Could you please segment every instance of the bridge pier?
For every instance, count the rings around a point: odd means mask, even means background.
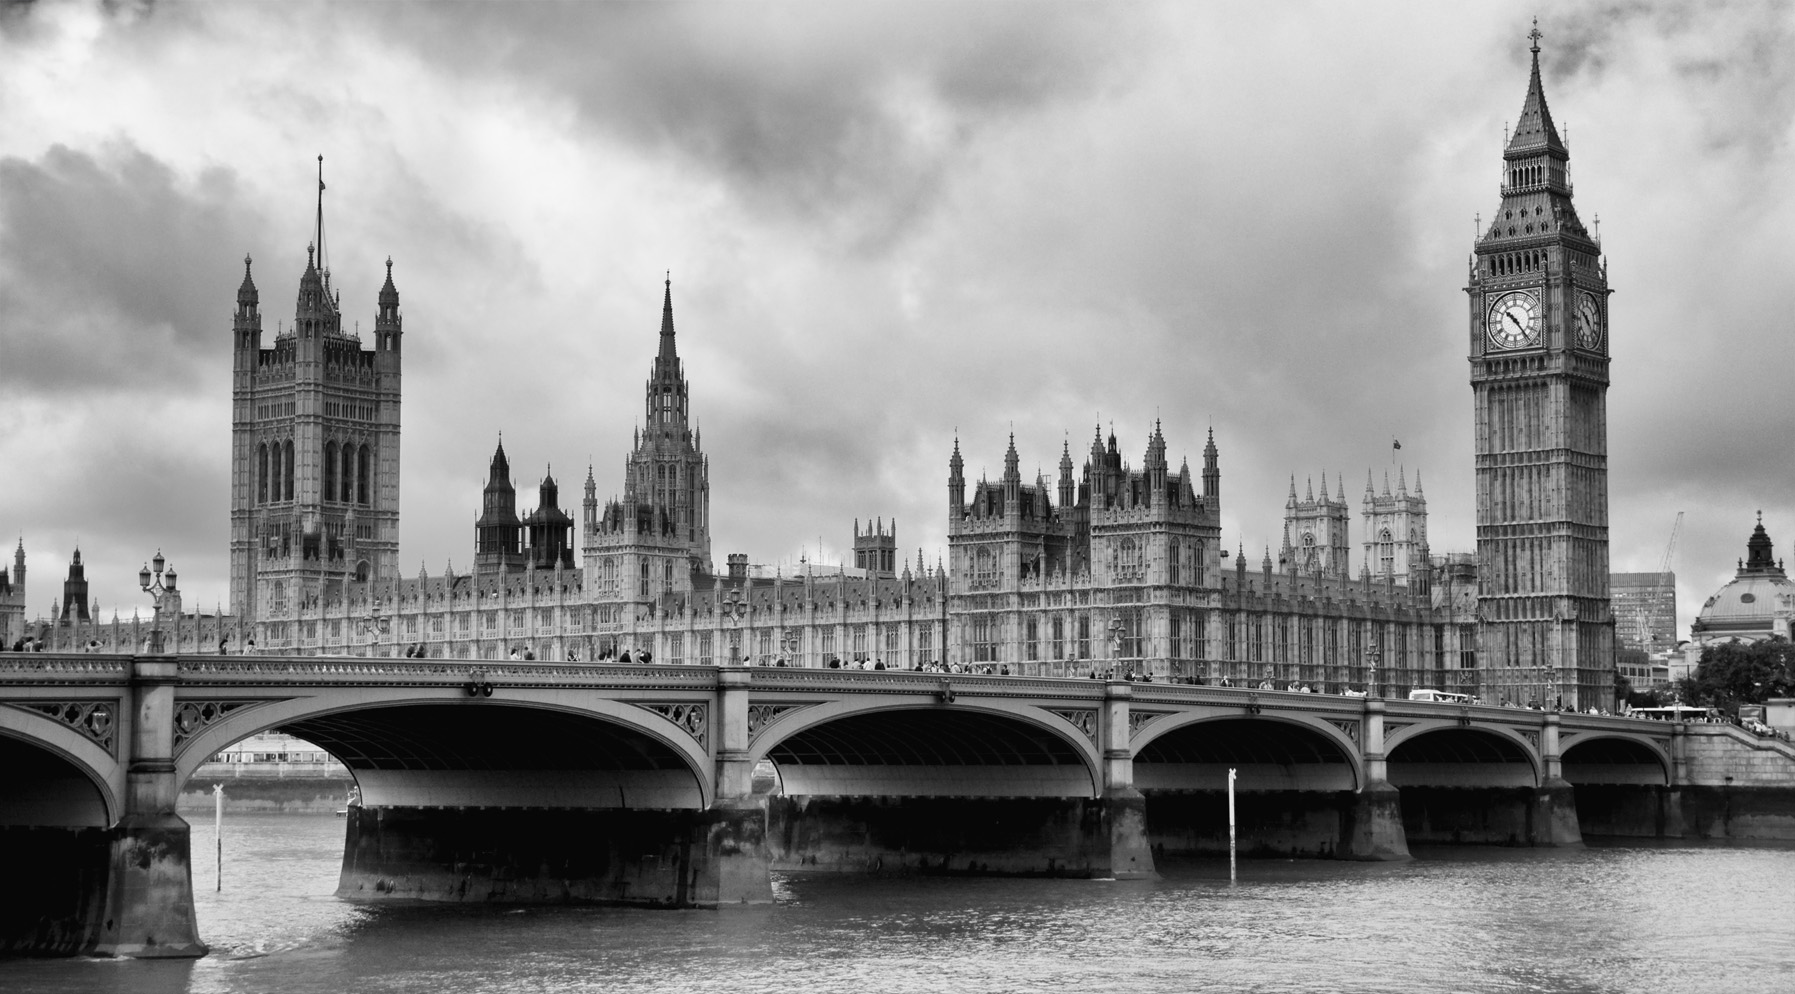
[[[208,947],[199,938],[192,892],[189,825],[174,812],[178,791],[173,753],[175,700],[178,666],[173,658],[134,659],[131,686],[131,757],[128,769],[125,814],[109,831],[110,865],[103,916],[92,952],[99,955],[145,958],[191,958],[205,955]]]
[[[1528,822],[1530,829],[1528,843],[1535,846],[1579,846],[1583,844],[1573,786],[1564,779],[1560,738],[1561,721],[1559,713],[1549,712],[1545,715],[1541,733],[1542,781],[1534,793]]]
[[[1400,791],[1388,781],[1388,764],[1384,744],[1386,706],[1384,700],[1367,698],[1364,705],[1362,758],[1365,770],[1365,783],[1357,793],[1343,820],[1339,853],[1343,858],[1368,861],[1391,861],[1411,858],[1403,823]]]
[[[1100,851],[1107,853],[1110,873],[1116,880],[1157,878],[1147,826],[1145,796],[1135,787],[1130,712],[1133,686],[1127,681],[1111,680],[1106,685],[1101,728],[1103,752],[1103,793],[1099,803],[1104,834]]]
[[[696,888],[697,903],[708,905],[771,903],[770,856],[767,845],[768,812],[766,799],[754,797],[752,787],[753,762],[749,753],[749,699],[753,676],[748,669],[719,669],[716,713],[718,718],[716,797],[702,821],[704,836]]]

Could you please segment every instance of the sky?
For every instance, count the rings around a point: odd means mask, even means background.
[[[1795,6],[1766,3],[1290,3],[38,4],[0,6],[0,536],[21,538],[29,556],[29,616],[48,612],[77,543],[103,617],[149,610],[135,572],[159,548],[179,569],[188,609],[228,602],[231,311],[249,254],[267,323],[288,322],[314,227],[317,156],[324,156],[326,245],[347,324],[371,324],[388,257],[405,316],[401,560],[405,573],[468,567],[486,466],[501,432],[525,509],[551,465],[571,506],[591,465],[602,498],[619,493],[670,270],[679,345],[710,464],[713,558],[744,551],[754,563],[839,562],[857,519],[895,519],[906,558],[945,556],[947,462],[957,436],[971,477],[998,476],[1012,431],[1025,474],[1054,476],[1064,442],[1078,458],[1100,425],[1138,466],[1155,422],[1194,473],[1211,426],[1220,452],[1224,544],[1275,556],[1289,484],[1344,486],[1355,508],[1368,475],[1423,477],[1433,553],[1475,549],[1466,277],[1476,218],[1497,209],[1504,130],[1522,109],[1536,12],[1547,99],[1569,144],[1578,213],[1598,226],[1609,267],[1612,385],[1607,396],[1612,568],[1658,570],[1679,511],[1686,514],[1674,557],[1682,628],[1735,567],[1759,511],[1782,557],[1795,537],[1787,432],[1789,275],[1795,268]]]

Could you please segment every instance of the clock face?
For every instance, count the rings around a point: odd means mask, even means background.
[[[1540,308],[1538,298],[1528,291],[1510,291],[1496,298],[1488,313],[1487,326],[1490,341],[1496,348],[1513,349],[1537,344],[1539,340]]]
[[[1585,292],[1579,294],[1577,308],[1574,316],[1577,346],[1589,350],[1598,350],[1602,342],[1602,318],[1599,304],[1595,295]]]

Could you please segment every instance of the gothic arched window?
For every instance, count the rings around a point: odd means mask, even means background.
[[[341,452],[341,470],[339,475],[340,487],[340,500],[345,503],[349,503],[352,499],[354,494],[353,485],[353,477],[355,465],[354,456],[355,448],[352,444],[344,443]]]
[[[1127,538],[1120,541],[1112,550],[1112,569],[1116,580],[1139,580],[1142,573],[1141,551],[1133,538]]]
[[[1380,534],[1379,547],[1379,555],[1381,567],[1381,572],[1385,575],[1394,575],[1394,545],[1391,532],[1387,529],[1383,529]]]
[[[338,448],[336,442],[326,442],[323,454],[323,476],[322,499],[329,501],[337,499],[336,488],[338,461]]]
[[[358,450],[356,479],[358,491],[358,502],[363,505],[371,505],[371,487],[370,483],[372,458],[370,447],[364,444]]]
[[[256,504],[264,503],[268,501],[269,483],[269,456],[267,444],[262,442],[258,447],[256,494]]]
[[[994,588],[997,584],[997,575],[996,558],[990,549],[982,548],[975,553],[973,583],[974,589],[985,589]]]
[[[287,439],[282,446],[283,451],[282,460],[284,465],[281,471],[283,500],[294,500],[294,486],[293,482],[294,468],[294,452],[292,439]]]

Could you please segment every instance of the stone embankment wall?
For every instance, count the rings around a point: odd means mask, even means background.
[[[1795,744],[1761,737],[1731,725],[1691,723],[1682,727],[1683,774],[1680,783],[1669,786],[1581,785],[1575,788],[1579,816],[1585,835],[1630,838],[1759,841],[1795,841]]]
[[[328,814],[344,808],[353,779],[347,776],[284,777],[277,779],[251,778],[207,778],[203,769],[183,787],[177,801],[177,811],[185,816],[209,815],[214,809],[213,784],[223,784],[226,813]]]
[[[1795,744],[1772,738],[1757,736],[1733,725],[1692,723],[1685,726],[1686,782],[1693,785],[1712,786],[1734,786],[1760,788],[1775,787],[1795,789]]]

